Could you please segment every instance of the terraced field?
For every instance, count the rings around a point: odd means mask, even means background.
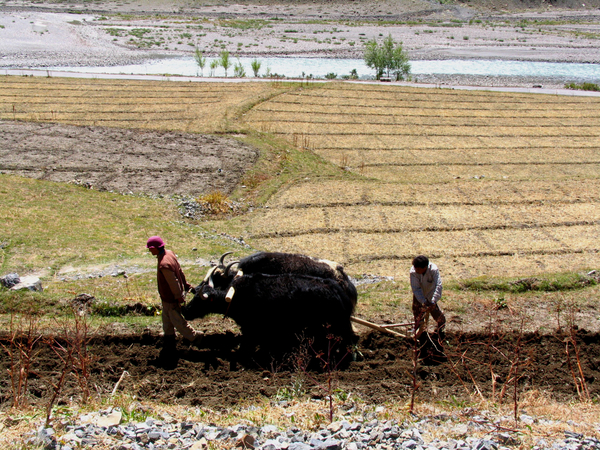
[[[271,83],[250,83],[242,85],[235,83],[192,83],[160,81],[77,79],[10,77],[2,77],[0,84],[0,119],[42,122],[50,122],[83,126],[96,126],[204,133],[215,133],[224,131],[229,115],[234,113],[248,101],[254,101],[274,90]]]
[[[600,103],[599,99],[526,94],[415,89],[406,87],[351,84],[328,84],[322,87],[284,93],[255,107],[245,118],[254,128],[280,135],[365,178],[359,182],[317,181],[309,180],[296,184],[272,200],[270,207],[260,218],[253,220],[252,241],[258,247],[315,254],[342,261],[350,272],[404,276],[414,255],[422,253],[432,256],[444,270],[445,275],[454,278],[483,276],[527,276],[544,272],[560,272],[595,267],[599,264],[600,210]]]
[[[273,83],[209,83],[47,79],[5,76],[0,83],[0,119],[57,123],[89,127],[95,126],[201,133],[229,132],[246,127],[285,138],[303,151],[312,151],[355,175],[342,181],[303,175],[271,198],[267,208],[257,210],[247,222],[244,239],[255,248],[305,253],[339,261],[353,274],[370,273],[404,277],[414,254],[429,254],[451,279],[484,276],[520,276],[594,268],[600,266],[600,98],[414,88],[353,83],[327,83],[304,86]],[[173,171],[179,171],[177,145],[165,143],[155,155],[149,149],[129,152],[137,172],[145,167],[140,155],[150,158],[152,171],[165,160]],[[22,164],[44,170],[47,153],[39,139],[29,150],[26,142],[3,152],[28,152]],[[70,142],[69,152],[100,167],[99,154],[108,155],[89,143]],[[131,170],[125,157],[118,172],[125,177]],[[195,156],[194,142],[187,142],[186,158]],[[106,146],[121,138],[106,139]]]

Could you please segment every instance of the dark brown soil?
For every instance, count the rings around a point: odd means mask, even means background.
[[[179,342],[179,356],[177,360],[166,361],[159,358],[160,337],[152,334],[96,337],[90,342],[89,351],[91,357],[89,386],[105,395],[111,392],[125,370],[130,376],[124,378],[118,389],[142,399],[174,404],[193,405],[217,409],[260,397],[275,398],[282,388],[290,389],[294,381],[304,380],[308,394],[317,399],[328,394],[314,383],[315,379],[327,380],[328,374],[307,373],[297,369],[285,370],[280,366],[261,367],[254,364],[243,365],[237,362],[235,348],[239,343],[238,334],[228,332],[224,334],[208,334],[204,341],[206,348],[198,350]],[[572,335],[523,335],[515,334],[495,335],[473,334],[448,336],[446,351],[448,361],[440,363],[420,360],[417,368],[418,398],[438,400],[467,398],[479,389],[486,398],[492,398],[492,372],[496,378],[495,392],[511,402],[514,391],[514,374],[518,376],[518,392],[538,390],[557,400],[567,401],[578,397],[573,374],[579,375],[576,351],[580,356],[580,366],[592,398],[599,393],[600,335],[577,330],[577,348],[570,344],[566,353],[566,343]],[[332,373],[336,388],[372,404],[405,400],[410,397],[413,381],[412,346],[409,340],[372,333],[362,336],[359,345],[359,360],[350,364],[349,369]],[[32,401],[48,399],[52,392],[51,386],[58,378],[61,368],[57,356],[43,343],[34,359],[28,387]],[[70,375],[61,393],[61,399],[78,398],[82,390],[76,385],[77,377]],[[0,405],[7,408],[12,400],[9,377],[5,376],[1,380]],[[10,371],[9,357],[3,352],[0,371],[6,374]]]

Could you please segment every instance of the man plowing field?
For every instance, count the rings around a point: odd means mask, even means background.
[[[420,255],[413,259],[412,266],[410,270],[410,282],[413,295],[413,303],[412,307],[414,318],[415,339],[419,339],[426,327],[426,320],[429,314],[436,322],[435,333],[431,336],[434,344],[442,349],[445,332],[445,327],[446,319],[438,304],[442,296],[442,280],[437,266],[429,261],[426,256]]]

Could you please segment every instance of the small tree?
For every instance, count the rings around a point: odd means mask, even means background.
[[[220,55],[220,65],[224,68],[225,72],[225,77],[227,77],[227,72],[229,67],[231,67],[231,63],[229,57],[229,52],[227,51],[222,51]]]
[[[194,56],[196,63],[200,70],[200,74],[203,75],[203,68],[205,67],[206,63],[206,59],[203,55],[203,52],[197,47],[196,46]]]
[[[258,74],[262,64],[257,58],[253,59],[251,63],[251,67],[253,71],[254,75],[254,77],[258,77]]]
[[[215,70],[219,67],[220,63],[219,60],[215,60],[217,59],[213,60],[212,60],[210,64],[211,76],[211,77],[215,75],[214,74]]]
[[[241,78],[245,78],[246,74],[245,70],[241,62],[238,57],[237,63],[234,64],[234,77]]]
[[[364,55],[364,61],[368,67],[375,69],[376,73],[376,78],[378,81],[385,72],[389,77],[391,71],[394,75],[396,80],[402,80],[409,76],[410,72],[410,65],[407,54],[403,49],[401,42],[396,43],[390,33],[380,45],[374,38],[365,44]]]

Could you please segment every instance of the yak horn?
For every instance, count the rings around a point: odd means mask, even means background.
[[[220,258],[219,262],[219,266],[224,266],[224,258],[228,255],[234,253],[231,251],[223,254]]]
[[[205,282],[205,283],[209,281],[209,279],[212,275],[216,267],[211,267],[207,273],[203,281]]]
[[[239,263],[239,261],[232,261],[234,262],[230,262],[226,267],[224,276],[227,277],[229,276],[229,271],[232,266]]]
[[[231,302],[233,297],[235,293],[235,288],[231,286],[227,293],[225,297],[226,302],[229,303]]]

